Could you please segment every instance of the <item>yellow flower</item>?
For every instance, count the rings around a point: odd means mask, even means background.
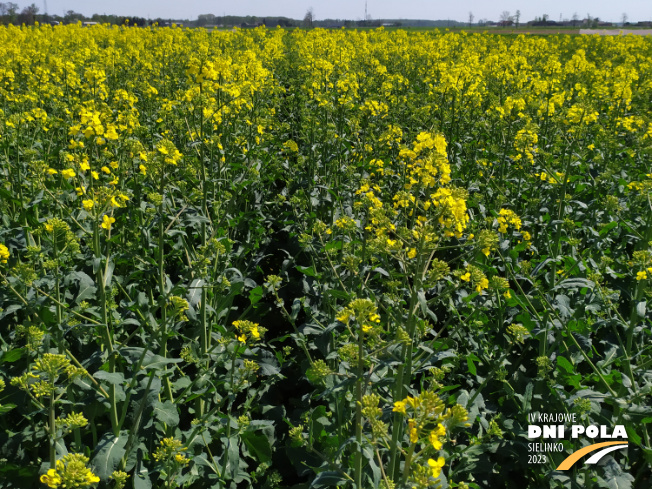
[[[106,138],[110,140],[116,140],[118,139],[118,135],[116,131],[114,126],[110,125],[110,127],[109,125],[105,134]]]
[[[437,461],[436,462],[433,458],[428,460],[428,464],[430,467],[432,472],[431,473],[432,477],[435,478],[439,477],[441,470],[443,467],[445,463],[445,459],[443,457],[439,457]]]
[[[99,173],[95,171],[91,171],[91,176],[92,174],[93,179],[98,180],[99,178]]]
[[[636,281],[645,280],[648,278],[647,275],[646,271],[640,271],[638,273],[637,271]]]
[[[489,284],[488,279],[484,278],[482,278],[478,283],[476,287],[476,291],[478,292],[482,292],[481,291],[488,288]]]
[[[145,165],[141,164],[139,166],[140,173],[143,175],[146,175],[147,173],[147,169]]]
[[[415,258],[417,253],[415,248],[412,248],[408,251],[407,256],[410,260],[411,259]]]
[[[48,487],[53,488],[57,488],[62,481],[61,477],[59,475],[55,469],[49,469],[46,474],[43,474],[40,479],[41,482],[48,485]]]
[[[50,168],[49,169],[48,167],[47,172],[49,175],[54,175],[58,173],[58,171],[54,169]]]
[[[83,187],[76,187],[76,189],[75,189],[78,196],[80,196],[86,193],[86,191],[85,187],[81,186]]]
[[[406,415],[406,403],[403,401],[396,401],[394,404],[393,412],[398,412],[402,414]]]
[[[418,432],[416,422],[413,418],[408,420],[409,434],[410,442],[414,444],[418,442]]]
[[[471,276],[469,272],[468,272],[464,274],[459,278],[464,281],[470,281]]]
[[[111,174],[111,170],[106,166],[102,166],[101,169],[101,171],[109,175]]]
[[[7,261],[10,255],[8,248],[3,244],[0,243],[0,263],[7,263]]]
[[[94,201],[91,199],[87,199],[82,201],[82,205],[85,210],[89,211],[93,208],[94,204]]]
[[[63,177],[67,179],[74,178],[76,175],[73,169],[66,169],[61,172]]]
[[[188,464],[189,462],[189,460],[185,455],[181,454],[176,454],[175,457],[174,456],[176,462],[180,464]]]
[[[443,445],[440,437],[445,436],[446,432],[445,428],[440,422],[436,429],[431,431],[430,434],[429,439],[434,449],[437,450],[441,449]]]
[[[103,217],[103,221],[100,225],[103,229],[110,230],[112,226],[116,219],[105,214]]]
[[[337,320],[347,325],[352,315],[352,311],[348,308],[344,308],[336,317]]]
[[[139,154],[139,158],[143,161],[148,161],[148,157],[146,153],[144,152],[140,152]]]
[[[51,488],[84,488],[97,484],[100,480],[86,465],[88,462],[88,458],[80,454],[69,453],[62,458],[56,461],[56,468],[49,469],[46,474],[43,474],[40,479],[42,483],[46,484]]]

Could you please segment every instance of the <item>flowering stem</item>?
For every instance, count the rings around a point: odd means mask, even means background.
[[[419,243],[419,248],[417,252],[418,259],[416,267],[415,280],[413,285],[408,313],[407,326],[407,333],[410,339],[409,344],[404,344],[401,349],[401,364],[398,370],[394,390],[394,402],[401,400],[405,397],[405,385],[404,378],[410,379],[412,366],[412,347],[414,343],[414,337],[416,322],[416,313],[418,305],[418,293],[421,288],[422,280],[425,274],[429,261],[423,267],[421,264],[422,260],[421,255],[422,243]],[[390,460],[388,470],[389,477],[394,480],[394,475],[398,468],[398,451],[399,439],[403,431],[403,419],[401,413],[395,413],[393,423],[392,439],[390,453]]]
[[[56,453],[55,449],[56,435],[55,403],[55,391],[54,384],[55,383],[51,382],[51,387],[52,391],[50,395],[49,418],[50,450],[50,468],[55,470],[56,462]]]
[[[161,317],[161,332],[160,336],[161,340],[160,355],[166,358],[167,354],[167,341],[168,337],[167,328],[167,316],[166,312],[167,305],[166,280],[164,264],[165,255],[164,252],[164,244],[165,230],[163,216],[164,218],[163,208],[165,200],[163,196],[159,209],[158,264],[158,275],[160,299]],[[170,380],[169,376],[166,376],[164,381],[166,393],[170,401],[174,402]],[[164,196],[165,174],[163,173],[161,181],[161,195]]]
[[[108,368],[109,373],[115,373],[115,360],[110,328],[108,322],[108,311],[106,293],[105,275],[102,267],[99,265],[96,273],[96,279],[100,296],[100,300],[102,323],[104,327],[103,334],[109,362]],[[109,388],[110,417],[113,434],[117,437],[119,433],[118,415],[116,393],[116,386],[112,383]],[[95,258],[101,261],[102,257],[100,246],[100,233],[97,225],[93,229],[94,235],[94,250]],[[108,240],[110,238],[110,228],[108,229],[109,235],[107,241],[106,260],[108,264],[109,257]]]
[[[356,393],[356,433],[357,449],[355,455],[355,485],[356,489],[362,489],[361,478],[362,480],[362,393],[363,387],[364,351],[364,340],[362,328],[362,324],[358,324],[358,361],[357,370]]]
[[[53,238],[54,252],[56,261],[55,278],[56,313],[57,319],[57,329],[56,333],[57,343],[57,347],[61,354],[63,348],[62,339],[63,341],[62,332],[62,310],[60,292],[59,253],[56,236],[56,231],[52,232]]]
[[[413,457],[416,446],[416,443],[412,443],[406,456],[403,473],[403,477],[402,479],[404,485],[406,483],[409,476],[412,457]]]

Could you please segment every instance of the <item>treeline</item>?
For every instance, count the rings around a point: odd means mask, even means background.
[[[79,22],[91,22],[100,24],[129,25],[145,26],[157,24],[161,26],[169,25],[175,21],[168,19],[157,18],[155,19],[148,19],[136,16],[126,16],[94,14],[89,17],[69,9],[63,16],[44,13],[40,13],[39,7],[34,3],[21,9],[15,2],[0,2],[0,24],[32,25],[36,22],[43,24],[47,23],[54,24],[67,24]],[[187,21],[177,21],[183,23]]]
[[[277,26],[286,27],[378,27],[385,25],[412,27],[457,27],[465,24],[451,20],[434,20],[408,19],[376,19],[360,20],[338,19],[327,19],[317,20],[308,15],[302,20],[278,16],[265,17],[257,16],[236,16],[230,15],[222,16],[211,14],[201,14],[191,25],[199,27],[245,27],[262,26],[273,27]]]
[[[34,3],[21,9],[15,2],[0,2],[0,23],[5,24],[32,25],[36,22],[55,24],[66,24],[80,22],[89,22],[101,24],[146,26],[154,25],[168,26],[174,23],[197,27],[244,27],[242,28],[261,26],[273,27],[280,26],[284,28],[301,27],[317,27],[332,28],[345,27],[349,28],[364,27],[379,27],[383,25],[410,27],[458,27],[465,24],[452,20],[391,19],[371,19],[363,20],[329,19],[315,20],[311,14],[300,20],[279,16],[264,17],[258,16],[217,16],[213,14],[201,14],[195,21],[165,19],[161,18],[151,19],[135,16],[126,16],[94,14],[89,17],[69,9],[63,16],[41,13],[39,7]]]

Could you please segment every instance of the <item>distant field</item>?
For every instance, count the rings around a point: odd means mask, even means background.
[[[580,36],[577,29],[463,29],[233,29],[209,32],[203,29],[64,26],[0,27],[0,488],[175,489],[483,489],[650,488],[652,349],[652,39],[639,36]],[[600,464],[557,470],[563,461],[594,440],[590,435],[556,440],[533,435],[533,420],[557,413],[610,434],[616,425],[628,450],[614,452]]]

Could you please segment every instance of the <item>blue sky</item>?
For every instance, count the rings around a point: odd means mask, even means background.
[[[476,19],[499,20],[502,11],[521,11],[521,21],[531,20],[536,16],[547,14],[551,20],[559,20],[560,16],[570,19],[575,12],[580,19],[589,14],[593,17],[616,22],[620,21],[623,13],[627,14],[629,21],[652,20],[652,0],[597,1],[593,0],[549,0],[542,2],[520,0],[459,0],[454,2],[426,0],[367,0],[367,11],[372,18],[409,18],[467,20],[471,11]],[[180,1],[158,0],[47,0],[48,13],[61,15],[69,9],[88,15],[100,13],[149,17],[196,19],[199,14],[281,16],[302,19],[308,8],[312,7],[316,18],[363,19],[365,10],[365,0],[280,0],[272,2],[260,0],[241,0],[228,2],[205,0],[186,0]],[[32,1],[14,1],[22,8],[32,3]],[[34,0],[40,11],[44,10],[43,0]]]

